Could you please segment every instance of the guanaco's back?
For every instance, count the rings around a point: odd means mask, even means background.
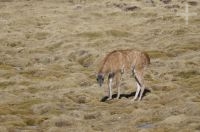
[[[132,68],[133,65],[136,69],[140,68],[143,68],[148,65],[150,64],[150,59],[147,53],[130,49],[126,50],[116,50],[112,52],[109,53],[104,59],[102,63],[102,64],[99,69],[99,73],[117,72],[119,70],[123,68],[127,70]]]

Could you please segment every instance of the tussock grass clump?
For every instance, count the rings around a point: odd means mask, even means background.
[[[7,43],[6,41],[6,46],[10,47],[14,47],[12,48],[17,47],[22,47],[26,45],[21,42],[23,41],[13,41],[15,42],[11,41],[11,43],[9,40]]]
[[[26,124],[26,125],[31,126],[37,125],[36,124],[36,122],[34,118],[29,118],[31,117],[24,119]]]
[[[70,120],[69,120],[61,118],[55,118],[53,119],[52,120],[52,125],[56,126],[57,127],[67,127],[72,126],[75,124]]]
[[[25,126],[26,125],[22,118],[18,117],[20,116],[14,115],[2,115],[0,116],[1,124],[2,125],[16,126],[14,127],[18,126]]]
[[[31,79],[47,79],[51,77],[61,78],[65,77],[65,73],[64,73],[60,71],[55,71],[51,70],[51,71],[41,69],[41,70],[34,68],[30,68],[26,69],[22,71],[20,71],[20,74],[25,77]]]
[[[3,70],[14,70],[14,69],[11,65],[5,64],[1,61],[0,64],[0,69]]]
[[[110,113],[111,115],[124,114],[129,114],[133,112],[133,110],[129,109],[112,109]]]
[[[190,78],[196,76],[200,76],[200,75],[199,71],[194,70],[191,70],[187,71],[183,71],[179,72],[174,76],[179,77],[185,79]]]
[[[55,42],[51,44],[50,44],[47,46],[46,47],[48,50],[53,51],[60,47],[64,44],[64,41],[62,40]]]
[[[100,32],[96,31],[92,32],[83,32],[76,35],[76,36],[85,38],[92,39],[100,38],[104,35]]]
[[[153,76],[149,74],[145,74],[144,78],[149,81],[154,81]]]
[[[39,40],[41,40],[46,39],[49,34],[48,32],[39,32],[35,34],[35,38]]]
[[[39,103],[41,104],[36,104],[32,106],[32,109],[33,113],[43,115],[41,114],[49,113],[49,112],[54,110],[58,110],[58,107],[53,103],[41,103],[43,104]]]
[[[95,59],[95,56],[90,54],[89,54],[85,56],[80,58],[78,61],[83,67],[88,67],[92,65]]]
[[[107,30],[106,33],[107,35],[115,37],[127,37],[131,35],[132,34],[126,31],[124,31],[112,29],[111,30]]]
[[[182,35],[187,33],[187,29],[185,28],[177,28],[179,29],[175,29],[173,32],[174,35]]]
[[[80,87],[86,87],[90,86],[94,84],[94,76],[90,77],[92,78],[87,78],[80,81],[82,82],[79,82]]]
[[[200,49],[200,47],[198,43],[194,41],[195,42],[191,42],[188,44],[178,44],[174,46],[172,47],[174,48],[170,47],[167,49],[168,52],[177,56],[178,55],[184,54],[188,52],[195,51],[199,51]]]
[[[11,111],[12,109],[11,114],[20,114],[24,115],[28,114],[32,114],[31,107],[34,105],[39,103],[40,102],[42,101],[38,99],[34,99],[32,100],[27,100],[18,104],[13,105]],[[16,109],[13,109],[14,108]]]
[[[181,46],[180,48],[184,50],[186,50],[199,51],[200,49],[200,47],[197,42],[192,42],[192,43],[185,45]]]
[[[166,119],[161,122],[163,123],[168,124],[172,124],[170,125],[174,124],[172,125],[177,124],[178,124],[186,120],[188,118],[184,115],[174,115],[176,116],[171,116],[166,118]]]
[[[100,112],[92,112],[94,113],[89,113],[84,115],[84,119],[86,120],[99,119],[100,119],[102,115],[101,114]]]
[[[193,75],[186,75],[183,77],[181,78],[180,76],[179,79],[178,84],[182,84],[184,88],[187,88],[189,92],[190,90],[191,92],[192,93],[198,93],[199,89],[200,82],[200,78],[199,75],[196,75],[196,76],[192,74]]]
[[[41,89],[37,89],[37,88],[33,86],[29,86],[27,90],[27,92],[34,93],[32,94],[39,92],[40,90]]]
[[[147,94],[149,95],[145,97],[145,100],[150,100],[148,101],[152,100],[151,101],[155,100],[159,100],[160,98],[158,95],[154,94]]]
[[[167,58],[172,56],[172,55],[163,51],[147,51],[147,52],[152,59],[157,58]]]
[[[68,128],[67,129],[75,127],[80,125],[80,121],[76,119],[69,117],[65,115],[60,115],[58,116],[54,116],[49,119],[48,119],[43,122],[42,121],[42,126],[45,127],[49,126],[50,127],[64,128]]]
[[[0,88],[3,89],[4,89],[9,86],[13,86],[16,82],[12,81],[0,81]]]
[[[91,101],[91,98],[89,96],[85,95],[80,95],[76,93],[72,92],[68,93],[70,94],[65,94],[66,96],[74,102],[79,104],[83,104],[87,103]]]
[[[73,52],[69,54],[68,58],[70,61],[74,61],[77,62],[84,67],[88,67],[92,66],[96,58],[96,55],[89,51],[85,50],[80,50]]]

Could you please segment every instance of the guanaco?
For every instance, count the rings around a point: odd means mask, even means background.
[[[133,74],[136,81],[137,88],[135,96],[132,100],[134,100],[133,101],[137,99],[139,94],[139,102],[142,99],[143,93],[145,89],[144,80],[144,68],[150,64],[150,59],[149,55],[145,52],[138,51],[138,50],[131,49],[127,49],[125,50],[116,50],[111,52],[107,54],[101,63],[101,64],[98,71],[97,77],[97,81],[100,86],[101,87],[104,81],[105,76],[108,75],[108,99],[106,100],[111,100],[112,98],[112,84],[114,77],[116,80],[116,86],[118,90],[117,97],[118,100],[120,97],[120,84],[122,76],[125,73],[131,72]]]

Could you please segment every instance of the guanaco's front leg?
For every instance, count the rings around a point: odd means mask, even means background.
[[[120,97],[121,91],[120,90],[120,86],[122,78],[122,74],[124,73],[118,73],[116,76],[116,84],[118,91],[117,95],[117,99],[121,98]]]

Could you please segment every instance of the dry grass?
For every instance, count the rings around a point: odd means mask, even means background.
[[[197,16],[189,17],[189,26],[185,25],[184,18],[176,16],[176,12],[183,12],[185,3],[178,0],[174,0],[167,3],[162,0],[154,0],[153,4],[144,0],[104,0],[100,1],[94,0],[57,0],[56,2],[53,0],[0,0],[0,115],[0,131],[23,131],[40,132],[91,131],[163,131],[200,131],[200,94],[199,90],[200,82],[200,27],[199,22],[200,6],[200,2],[196,0],[189,0],[189,10],[198,14]],[[106,85],[101,89],[97,86],[95,77],[99,62],[108,52],[118,49],[126,49],[133,48],[147,52],[151,58],[151,65],[147,70],[145,75],[146,85],[150,91],[146,93],[142,101],[131,103],[131,98],[130,93],[135,91],[135,84],[132,78],[127,75],[124,80],[122,86],[123,95],[120,100],[114,100],[102,102],[100,101],[105,95]]]

